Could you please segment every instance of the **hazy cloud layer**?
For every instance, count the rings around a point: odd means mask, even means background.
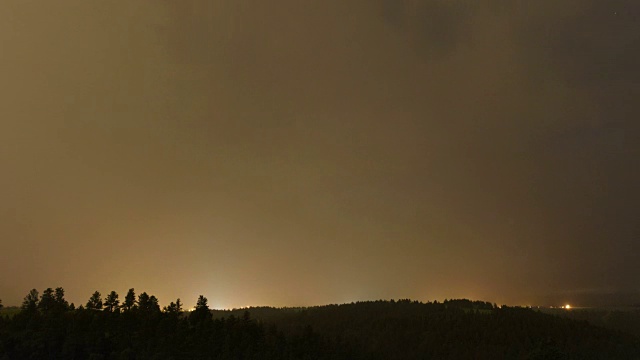
[[[427,0],[279,1],[174,0],[133,2],[62,0],[55,3],[10,1],[0,15],[0,108],[0,211],[0,296],[6,304],[18,303],[31,287],[64,286],[74,302],[85,301],[94,290],[125,292],[130,286],[156,294],[164,303],[181,296],[186,303],[203,292],[215,306],[320,304],[361,299],[470,297],[500,302],[580,301],[583,288],[638,292],[637,274],[639,177],[638,130],[640,87],[640,7],[632,1],[462,1]]]

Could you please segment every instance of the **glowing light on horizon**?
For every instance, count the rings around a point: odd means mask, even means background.
[[[571,306],[568,304],[563,307],[568,310],[569,309],[571,309]]]

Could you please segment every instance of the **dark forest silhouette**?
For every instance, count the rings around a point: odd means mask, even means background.
[[[41,293],[34,289],[27,294],[19,312],[13,316],[0,317],[0,360],[11,359],[604,359],[640,359],[640,344],[637,337],[591,325],[585,321],[578,321],[540,313],[527,308],[509,307],[463,299],[424,303],[410,300],[365,302],[304,308],[277,309],[268,307],[250,309],[259,315],[254,319],[248,311],[211,311],[206,297],[200,295],[193,310],[183,311],[183,303],[178,299],[161,309],[157,298],[144,292],[136,296],[135,289],[130,289],[122,300],[114,290],[104,297],[97,291],[92,294],[85,305],[76,306],[67,302],[62,288],[48,288]]]

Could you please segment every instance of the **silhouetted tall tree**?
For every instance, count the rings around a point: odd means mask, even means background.
[[[197,303],[195,307],[196,310],[205,310],[209,311],[208,303],[208,299],[202,295],[200,295],[197,301]]]
[[[192,311],[189,317],[190,321],[194,323],[198,323],[205,320],[211,319],[212,315],[210,310],[208,306],[208,299],[202,295],[200,295],[197,301],[194,311]]]
[[[2,301],[0,298],[0,309],[2,309],[3,308]]]
[[[39,297],[39,293],[36,289],[32,289],[25,297],[21,307],[22,311],[29,313],[35,312],[36,311],[38,307]]]
[[[43,293],[38,304],[38,308],[43,312],[47,312],[51,310],[55,307],[55,303],[54,290],[51,288],[47,288]]]
[[[104,301],[104,305],[105,311],[111,312],[115,312],[118,308],[119,302],[118,297],[119,299],[119,295],[114,291],[111,291]]]
[[[136,301],[134,288],[130,288],[132,289],[129,289],[126,295],[121,307],[126,311],[128,311],[132,309],[136,306]]]
[[[176,302],[172,302],[167,306],[165,306],[163,310],[168,313],[170,314],[177,315],[181,313],[182,311],[182,304],[179,298],[178,298]]]
[[[86,305],[86,309],[95,310],[100,310],[103,308],[103,304],[100,292],[96,291],[90,298],[87,303]]]
[[[160,308],[158,299],[153,295],[151,295],[149,299],[149,311],[156,312],[160,312]]]
[[[145,291],[138,296],[138,309],[145,311],[149,310],[150,306],[150,298],[149,296]]]
[[[158,300],[154,295],[149,296],[145,291],[138,296],[138,309],[145,313],[151,313],[160,312],[160,309]]]
[[[65,299],[64,297],[65,293],[63,287],[59,287],[55,289],[54,298],[54,306],[56,311],[63,312],[69,310],[69,304]]]

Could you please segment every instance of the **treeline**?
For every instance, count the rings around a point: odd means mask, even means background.
[[[136,297],[134,289],[130,289],[120,304],[118,293],[112,292],[103,299],[99,292],[95,292],[84,306],[76,307],[65,300],[63,288],[47,289],[40,296],[37,290],[31,290],[24,299],[20,313],[10,318],[0,318],[0,359],[204,359],[253,359],[284,358],[295,351],[296,342],[293,338],[287,343],[273,331],[269,331],[245,314],[242,318],[213,319],[206,297],[200,296],[193,311],[184,313],[180,299],[161,309],[157,298],[144,292]]]
[[[563,317],[575,320],[584,320],[590,323],[590,324],[624,332],[640,337],[640,309],[637,307],[633,308],[627,308],[623,310],[611,309],[573,309],[570,311],[553,311]]]
[[[286,335],[299,333],[304,326],[309,326],[327,342],[335,344],[347,344],[358,354],[367,354],[361,358],[374,359],[635,359],[640,359],[640,339],[631,335],[594,326],[586,322],[545,314],[528,308],[501,306],[484,302],[461,299],[424,303],[405,299],[397,301],[373,301],[305,308],[293,308],[277,309],[266,307],[248,308],[254,318],[276,324]],[[242,310],[216,312],[223,316],[237,316]]]
[[[41,295],[34,289],[26,296],[19,313],[12,317],[0,317],[0,360],[13,359],[471,359],[640,359],[640,345],[637,338],[590,325],[584,322],[543,314],[522,308],[498,307],[490,303],[465,300],[423,303],[409,300],[363,302],[307,308],[278,309],[265,307],[223,312],[210,310],[205,296],[199,296],[193,311],[184,312],[180,298],[161,309],[157,298],[144,292],[136,296],[134,289],[130,289],[121,302],[117,293],[111,291],[104,299],[99,292],[94,293],[84,305],[76,307],[65,300],[63,288],[45,290]]]

